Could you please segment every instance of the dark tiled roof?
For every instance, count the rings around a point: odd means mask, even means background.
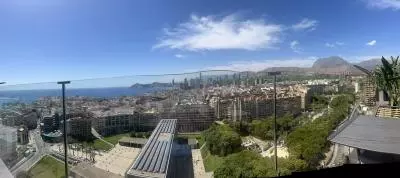
[[[382,118],[371,116],[361,115],[356,118],[349,123],[342,129],[336,134],[329,138],[330,141],[340,144],[372,151],[395,154],[400,154],[400,119],[386,118]]]

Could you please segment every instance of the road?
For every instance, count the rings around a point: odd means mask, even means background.
[[[327,167],[332,167],[339,166],[345,163],[345,150],[343,145],[335,144],[334,147],[333,155],[330,161],[327,165]]]
[[[33,156],[26,158],[25,158],[10,169],[11,173],[15,176],[19,171],[27,171],[45,155],[49,152],[48,146],[46,144],[42,139],[39,133],[36,132],[36,130],[34,130],[29,133],[30,135],[30,137],[32,137],[35,143],[36,151]]]
[[[334,146],[334,150],[332,158],[327,166],[328,167],[333,167],[341,165],[345,163],[346,161],[346,156],[350,156],[349,157],[351,163],[358,161],[351,161],[354,160],[359,160],[354,152],[354,151],[351,153],[349,153],[348,147],[338,144],[335,144]],[[354,113],[359,112],[358,108],[359,104],[359,103],[355,105],[353,105],[351,106],[352,110],[351,114],[345,118],[348,120],[354,118],[357,114]],[[344,127],[346,119],[338,125],[335,131],[336,132],[340,132],[339,129],[340,128],[346,127],[345,125]]]

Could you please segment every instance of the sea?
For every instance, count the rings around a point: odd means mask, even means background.
[[[66,89],[66,96],[83,96],[103,98],[110,98],[122,96],[140,96],[144,94],[164,90],[168,88],[160,88],[162,87],[156,88],[141,88],[119,87],[114,87],[112,88],[100,88],[70,89]],[[0,105],[6,103],[15,102],[19,102],[30,103],[44,96],[61,96],[62,94],[61,89],[43,89],[39,90],[18,90],[0,91]]]

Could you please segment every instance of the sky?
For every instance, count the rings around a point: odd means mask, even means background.
[[[10,85],[32,83],[139,75],[153,75],[190,72],[201,70],[233,70],[241,71],[248,70],[255,71],[275,66],[285,66],[308,67],[319,57],[340,56],[352,63],[381,56],[399,55],[400,24],[400,0],[337,0],[333,1],[309,0],[300,1],[294,0],[245,1],[227,0],[212,1],[208,0],[121,0],[117,1],[107,0],[0,0],[0,80]],[[100,80],[104,83],[112,85],[112,79]],[[130,82],[135,77],[118,78]]]

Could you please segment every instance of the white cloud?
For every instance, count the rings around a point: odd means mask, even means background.
[[[178,25],[177,27],[170,29],[164,29],[164,35],[157,44],[152,47],[155,48],[166,48],[186,50],[194,51],[205,50],[235,49],[254,50],[268,48],[273,48],[276,43],[280,42],[280,35],[283,30],[282,25],[272,24],[267,24],[264,20],[256,19],[243,20],[239,19],[237,15],[229,15],[222,18],[217,18],[213,16],[203,16],[203,17],[192,15],[189,21]]]
[[[328,47],[333,48],[337,46],[341,46],[345,44],[342,42],[336,42],[334,43],[325,43],[325,46]]]
[[[295,30],[307,30],[307,28],[310,32],[311,31],[315,30],[317,25],[318,25],[319,22],[317,20],[307,19],[309,18],[305,18],[303,19],[298,23],[294,25],[292,25],[292,28]]]
[[[332,48],[335,47],[335,44],[329,43],[325,43],[325,46],[328,47]]]
[[[336,45],[341,46],[345,44],[342,42],[335,42]]]
[[[185,58],[187,56],[180,54],[175,54],[175,57],[178,58]]]
[[[369,46],[374,46],[376,44],[376,40],[373,40],[367,43],[365,44]]]
[[[391,8],[395,10],[399,10],[400,8],[400,1],[398,0],[366,0],[368,6],[372,8],[384,9]]]
[[[297,53],[301,53],[301,48],[298,47],[299,43],[299,42],[295,40],[296,41],[292,41],[290,44],[290,48],[294,51],[293,52]]]
[[[312,57],[302,58],[281,59],[281,60],[276,59],[272,60],[252,61],[239,61],[231,62],[230,64],[226,65],[208,67],[203,70],[223,70],[244,71],[259,71],[272,67],[311,67],[317,58],[318,57],[310,56]]]

